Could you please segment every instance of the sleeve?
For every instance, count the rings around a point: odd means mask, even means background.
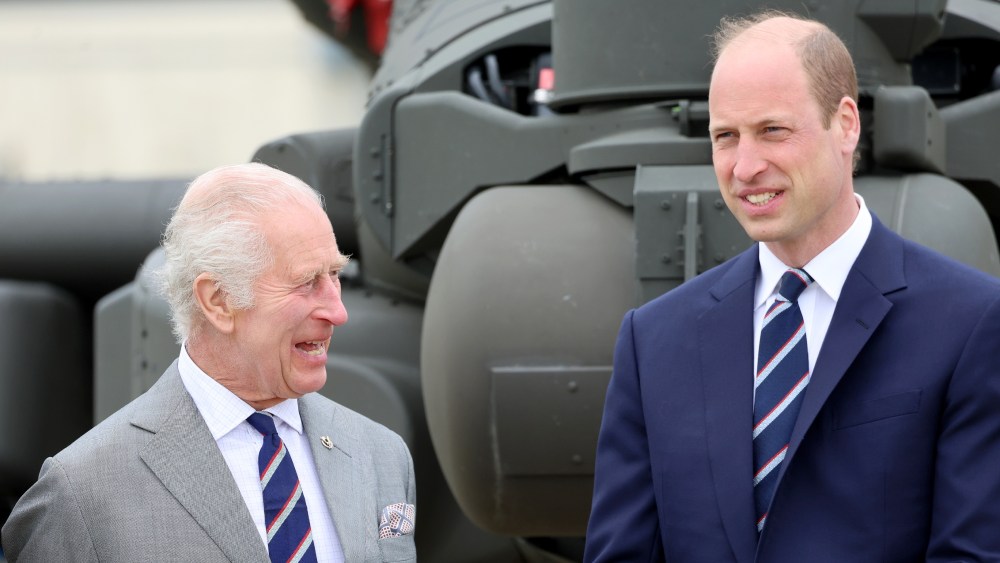
[[[641,562],[664,561],[655,502],[643,408],[632,326],[634,311],[630,311],[624,318],[618,337],[614,357],[614,367],[607,394],[597,446],[593,503],[587,532],[584,562],[626,561]]]
[[[969,338],[951,379],[938,438],[934,485],[931,533],[926,560],[930,563],[941,563],[953,561],[1000,561],[1000,441],[1000,297],[987,309]]]
[[[21,498],[15,506],[2,531],[2,543],[5,556],[10,563],[38,563],[55,561],[70,562],[98,562],[96,550],[85,521],[83,509],[74,493],[69,477],[57,459],[49,458],[43,463],[38,480]]]

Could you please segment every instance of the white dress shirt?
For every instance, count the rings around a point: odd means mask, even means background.
[[[258,456],[264,437],[245,420],[256,410],[205,373],[192,360],[182,344],[178,362],[178,367],[182,381],[204,419],[232,474],[265,546],[267,545],[262,494],[259,477]],[[303,431],[297,400],[289,399],[265,410],[273,416],[278,433],[291,455],[306,501],[318,562],[344,562],[343,551],[322,490],[312,454]]]
[[[855,194],[860,210],[849,229],[802,268],[815,280],[799,295],[798,302],[803,318],[806,335],[810,374],[814,368],[847,276],[866,242],[872,228],[872,217],[862,197]],[[776,298],[779,279],[789,267],[779,260],[764,243],[759,245],[759,260],[761,271],[756,287],[754,310],[754,364],[751,368],[755,377],[762,321],[765,313]]]

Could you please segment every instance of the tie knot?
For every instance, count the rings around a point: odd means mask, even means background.
[[[265,436],[277,437],[277,432],[275,424],[271,416],[259,412],[255,412],[248,417],[247,420],[258,432]]]
[[[783,275],[779,283],[778,294],[787,301],[795,303],[800,295],[813,280],[805,270],[793,268],[786,271]]]

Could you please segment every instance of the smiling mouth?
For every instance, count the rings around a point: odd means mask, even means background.
[[[309,355],[318,356],[324,354],[326,351],[326,341],[311,341],[297,344],[296,347],[300,350]]]
[[[754,205],[763,205],[767,203],[777,196],[779,192],[764,192],[766,193],[753,194],[747,195],[744,199],[750,203]]]

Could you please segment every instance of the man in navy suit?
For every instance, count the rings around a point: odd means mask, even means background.
[[[853,157],[860,133],[855,69],[845,46],[828,28],[816,22],[773,13],[724,22],[716,38],[717,56],[710,87],[709,106],[714,165],[723,199],[757,245],[735,258],[624,316],[598,445],[593,508],[587,538],[585,561],[754,562],[821,562],[1000,561],[1000,282],[895,235],[874,218],[852,187]],[[781,278],[791,268],[809,286],[796,298],[806,345],[800,359],[807,372],[765,417],[756,413],[765,394],[758,352]],[[790,405],[796,408],[779,454],[761,460],[755,438],[768,416]],[[762,502],[756,482],[772,483]]]

